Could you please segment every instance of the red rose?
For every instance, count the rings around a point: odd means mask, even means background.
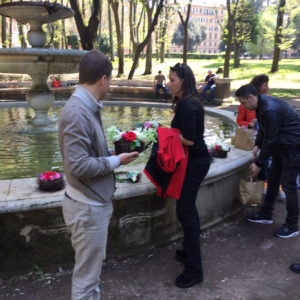
[[[126,140],[130,141],[134,141],[136,138],[136,134],[134,132],[130,131],[126,133],[125,138]]]
[[[220,145],[216,145],[214,148],[214,150],[221,150],[221,146]]]

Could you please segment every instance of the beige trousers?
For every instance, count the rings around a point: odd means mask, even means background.
[[[113,204],[111,202],[103,206],[94,206],[83,204],[77,201],[72,200],[65,196],[63,200],[63,214],[65,222],[71,232],[71,240],[73,248],[75,252],[75,263],[72,280],[72,300],[100,300],[100,291],[99,287],[102,263],[105,258],[107,241],[108,228],[113,210]]]

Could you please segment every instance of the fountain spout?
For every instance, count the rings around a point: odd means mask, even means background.
[[[31,122],[36,126],[45,126],[53,122],[48,117],[48,111],[54,101],[54,96],[50,91],[47,85],[47,79],[50,74],[62,74],[78,72],[78,68],[81,57],[86,51],[71,50],[41,49],[45,46],[46,40],[46,34],[42,29],[43,24],[74,16],[74,10],[56,3],[44,2],[26,2],[21,1],[6,3],[0,5],[0,15],[16,19],[19,22],[25,24],[30,23],[30,30],[27,35],[28,41],[33,48],[23,49],[19,48],[7,49],[0,49],[0,72],[7,73],[29,74],[33,81],[32,87],[26,95],[26,99],[29,105],[35,112],[35,116]]]

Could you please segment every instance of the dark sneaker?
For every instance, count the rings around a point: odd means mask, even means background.
[[[298,263],[293,263],[295,264],[291,264],[290,269],[292,271],[295,273],[300,274],[300,264]]]
[[[203,281],[203,277],[202,274],[198,275],[189,276],[189,275],[185,270],[183,273],[179,275],[176,279],[175,285],[180,288],[188,288],[193,286],[198,283],[200,283]]]
[[[276,237],[283,238],[288,238],[296,236],[299,234],[298,228],[293,227],[287,224],[283,224],[279,229],[275,230],[274,234]]]
[[[264,216],[261,212],[258,212],[252,215],[247,216],[246,219],[247,221],[255,223],[268,224],[272,224],[273,222],[272,218]]]
[[[175,254],[175,259],[181,263],[185,264],[186,260],[186,255],[184,251],[185,250],[180,249],[176,249]]]

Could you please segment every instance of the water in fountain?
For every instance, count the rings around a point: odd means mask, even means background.
[[[27,107],[19,107],[1,108],[2,104],[0,107],[0,180],[5,179],[34,177],[39,173],[55,168],[63,172],[62,160],[58,145],[57,131],[31,130],[27,121],[31,119],[32,115],[32,111]],[[107,105],[102,108],[101,112],[104,129],[116,124],[122,130],[134,128],[136,123],[144,122],[150,120],[156,120],[167,126],[170,124],[173,114],[171,110],[166,108],[144,107],[116,106]],[[210,144],[216,141],[216,139],[223,140],[229,139],[234,127],[223,120],[207,115],[205,121],[205,138],[207,143]],[[142,153],[135,164],[144,164],[150,156],[150,148],[147,151]],[[62,107],[55,106],[50,109],[50,118],[57,119],[59,116]],[[110,148],[114,148],[112,142],[108,141]]]
[[[4,49],[0,49],[0,72],[5,73],[30,74],[33,82],[32,86],[26,95],[26,99],[29,105],[35,112],[35,116],[31,122],[34,126],[45,126],[54,123],[48,117],[48,111],[53,104],[54,100],[54,96],[50,91],[46,81],[50,74],[59,74],[74,73],[78,72],[79,63],[81,58],[85,51],[73,50],[42,49],[46,42],[46,35],[42,28],[43,24],[52,22],[73,16],[74,12],[72,9],[56,3],[44,2],[24,2],[11,2],[0,5],[0,15],[13,18],[19,22],[25,24],[30,23],[30,30],[27,37],[30,44],[33,48],[25,49],[20,48]]]

